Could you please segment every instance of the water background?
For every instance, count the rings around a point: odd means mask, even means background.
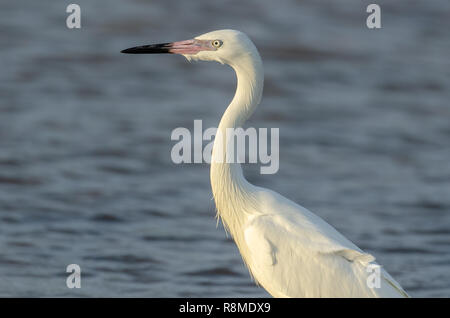
[[[244,1],[229,0],[218,3],[210,1],[76,0],[82,9],[82,29],[70,31],[65,25],[67,1],[36,1],[14,0],[0,4],[0,296],[175,297],[265,297],[270,296],[251,281],[234,244],[216,224],[207,164],[174,165],[170,158],[172,130],[178,127],[193,128],[193,119],[202,119],[204,127],[215,127],[234,93],[235,79],[231,69],[215,63],[187,63],[181,56],[123,56],[119,51],[130,46],[186,39],[215,29],[234,28],[248,33],[259,49],[265,65],[265,88],[263,102],[248,124],[255,127],[280,128],[280,171],[274,175],[259,175],[259,166],[245,165],[245,174],[252,183],[273,189],[318,214],[363,249],[373,254],[413,297],[450,297],[450,35],[450,3],[446,0],[420,1],[376,1],[382,8],[382,30],[369,30],[365,25],[367,1]],[[74,262],[82,267],[82,289],[67,289],[65,267]]]

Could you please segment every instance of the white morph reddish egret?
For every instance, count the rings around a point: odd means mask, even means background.
[[[215,61],[232,66],[237,77],[237,87],[235,95],[220,121],[217,136],[224,136],[215,140],[211,163],[211,186],[218,213],[226,229],[232,236],[238,247],[244,261],[254,279],[274,297],[408,297],[407,293],[386,271],[376,264],[373,256],[364,252],[322,219],[301,206],[273,191],[252,185],[244,177],[239,163],[226,163],[227,143],[224,139],[228,128],[239,128],[251,116],[261,99],[263,88],[263,65],[259,54],[253,43],[244,33],[233,30],[220,30],[204,34],[190,40],[133,47],[122,51],[123,53],[138,54],[170,53],[181,54],[189,60]]]

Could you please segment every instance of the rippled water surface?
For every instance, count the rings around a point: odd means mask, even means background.
[[[233,28],[246,32],[253,39],[265,63],[266,80],[263,101],[248,125],[259,127],[280,127],[280,171],[274,175],[260,175],[258,166],[246,165],[245,174],[252,183],[276,190],[321,216],[362,248],[375,256],[412,296],[450,297],[450,38],[450,6],[447,0],[421,1],[378,1],[382,8],[382,30],[368,30],[365,26],[367,1],[224,1],[217,3],[206,1],[76,1],[82,7],[82,29],[70,30],[65,27],[65,1],[32,1],[17,0],[2,3],[0,13],[1,70],[0,75],[0,296],[125,296],[160,297],[199,296],[225,297],[270,296],[251,281],[234,244],[216,224],[207,164],[174,165],[170,158],[172,130],[177,127],[193,128],[193,119],[202,119],[205,127],[216,126],[234,91],[235,79],[231,69],[214,63],[189,64],[180,56],[122,56],[119,50],[135,45],[186,39],[214,29]],[[82,269],[82,289],[70,290],[65,286],[67,264],[78,263]]]

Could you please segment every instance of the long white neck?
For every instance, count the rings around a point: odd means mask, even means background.
[[[252,114],[261,100],[264,79],[262,62],[260,57],[256,50],[250,54],[245,55],[229,65],[235,70],[237,78],[237,87],[235,96],[223,115],[219,125],[213,149],[210,174],[212,190],[218,214],[221,217],[226,229],[230,232],[239,247],[240,238],[236,237],[239,232],[238,230],[242,224],[244,217],[251,205],[253,199],[254,186],[247,182],[243,175],[241,167],[239,163],[227,163],[226,157],[229,150],[226,137],[227,129],[241,127]]]

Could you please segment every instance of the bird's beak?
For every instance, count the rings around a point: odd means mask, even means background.
[[[162,53],[183,54],[195,54],[201,51],[208,50],[214,50],[209,41],[193,39],[189,40],[167,43],[146,45],[142,46],[138,46],[126,49],[121,51],[121,53],[134,54],[158,54]]]

